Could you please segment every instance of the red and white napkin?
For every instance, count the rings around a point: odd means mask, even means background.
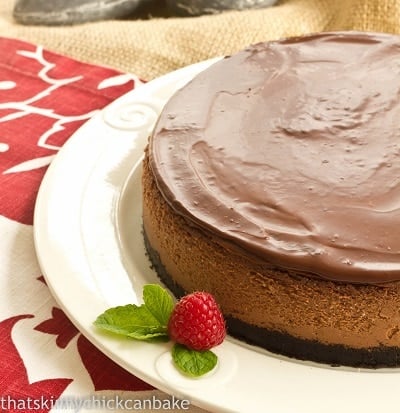
[[[119,72],[113,69],[84,63],[48,51],[39,46],[17,40],[0,37],[0,292],[0,411],[14,412],[87,411],[124,411],[120,400],[130,400],[125,406],[132,411],[153,411],[141,407],[140,401],[153,399],[168,400],[168,396],[128,373],[111,361],[92,345],[72,324],[58,307],[47,288],[36,259],[33,241],[33,211],[38,188],[49,164],[72,133],[98,111],[120,96],[138,86],[141,82],[136,76]],[[201,412],[196,407],[190,407],[190,412]],[[62,402],[73,404],[63,407]],[[170,412],[178,411],[171,406]]]

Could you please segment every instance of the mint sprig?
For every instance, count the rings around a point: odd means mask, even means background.
[[[160,285],[151,284],[144,286],[143,293],[143,304],[139,306],[132,304],[110,308],[95,319],[94,325],[100,329],[117,334],[139,340],[150,340],[156,338],[162,338],[169,339],[167,329],[168,321],[174,306],[172,297]]]
[[[174,302],[172,296],[163,288],[159,285],[155,284],[149,284],[144,286],[143,291],[143,304],[139,305],[131,304],[109,308],[95,319],[94,325],[101,330],[138,340],[153,341],[160,340],[167,341],[170,339],[168,333],[168,323],[174,307]],[[185,375],[191,377],[199,377],[211,371],[217,365],[217,356],[211,350],[203,351],[198,351],[190,349],[183,345],[175,343],[172,349],[172,357],[174,364],[179,371]]]

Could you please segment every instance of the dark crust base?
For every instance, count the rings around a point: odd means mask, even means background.
[[[400,367],[400,350],[396,347],[385,347],[383,346],[363,349],[353,348],[336,344],[332,345],[323,344],[317,341],[305,340],[276,331],[270,331],[254,326],[250,325],[232,317],[226,317],[226,322],[228,334],[251,345],[255,345],[274,353],[299,360],[304,360],[336,366],[347,366],[361,368],[368,368],[373,369],[387,367]],[[175,282],[168,273],[160,260],[159,255],[151,246],[144,231],[143,231],[145,246],[153,268],[157,273],[160,279],[175,296],[179,298],[186,294],[182,287]]]

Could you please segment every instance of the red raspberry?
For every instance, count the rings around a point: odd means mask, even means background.
[[[226,335],[225,321],[221,312],[214,298],[211,294],[204,292],[196,292],[185,296],[179,300],[174,309],[169,320],[168,329],[169,335],[172,340],[176,342],[184,345],[191,349],[199,351],[205,351],[221,343],[224,339]]]

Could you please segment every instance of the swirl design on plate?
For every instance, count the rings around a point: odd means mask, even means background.
[[[104,121],[110,126],[117,129],[137,131],[152,128],[163,106],[163,102],[153,98],[152,100],[127,102],[117,102],[111,105],[104,110],[103,115]]]

